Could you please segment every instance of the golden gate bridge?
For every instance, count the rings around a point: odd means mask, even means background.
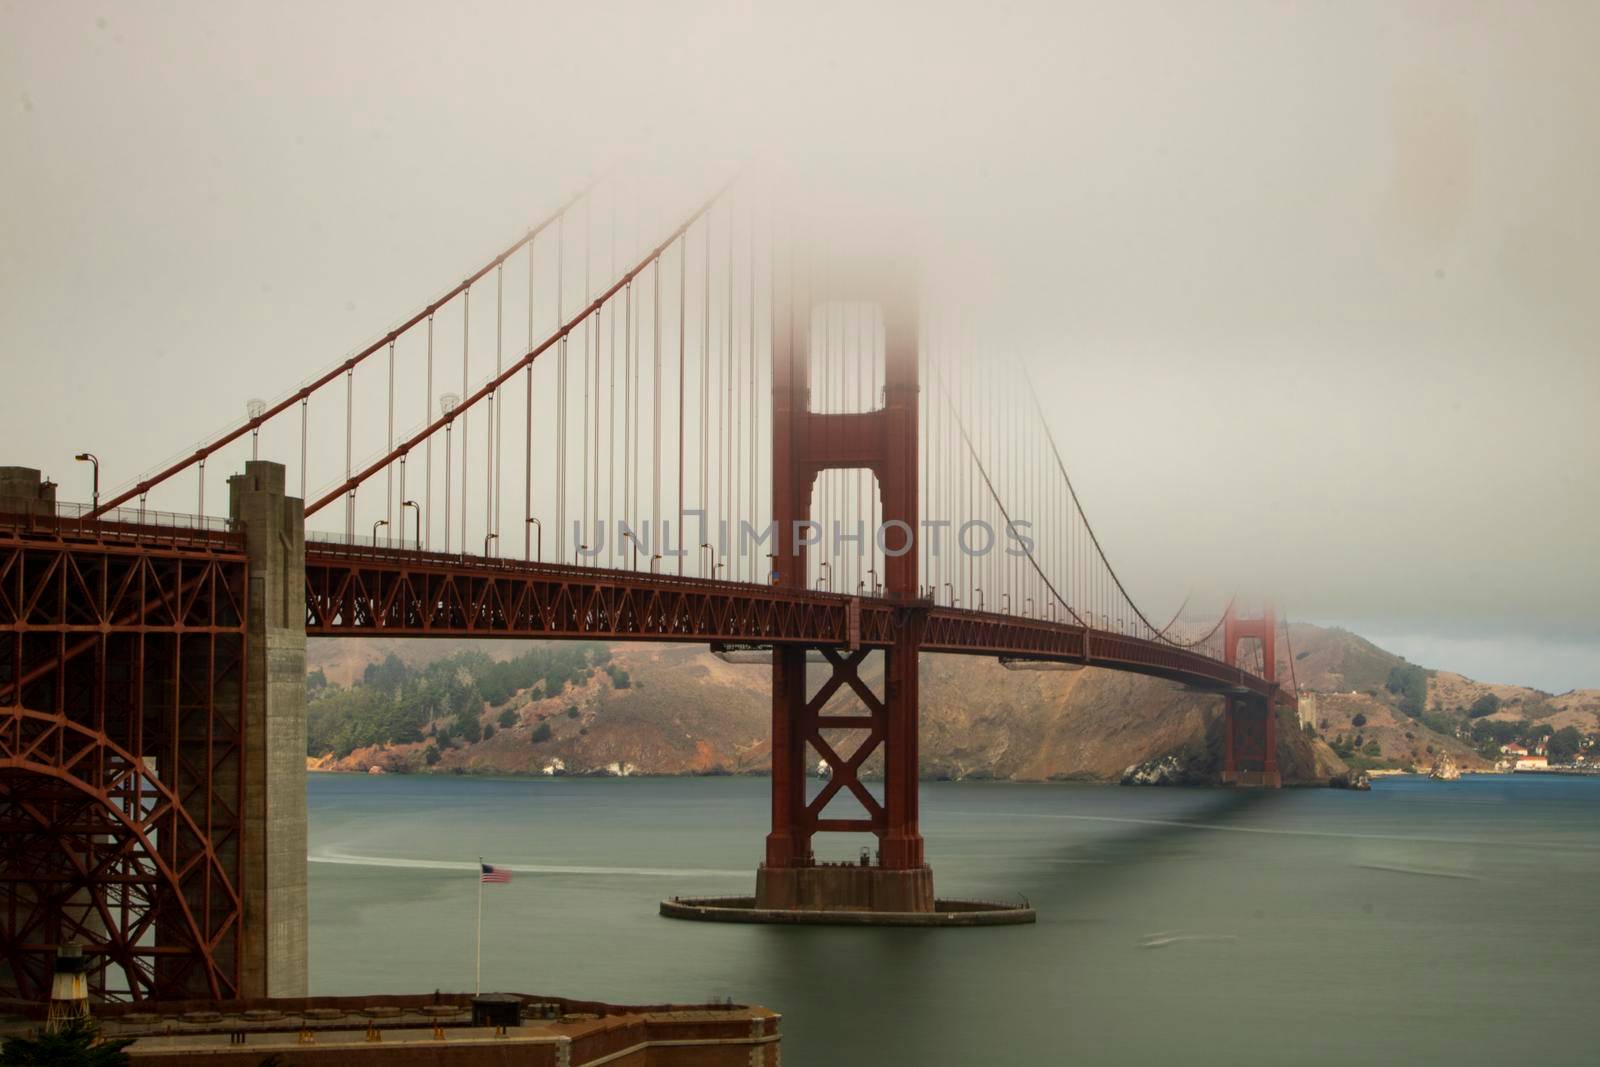
[[[998,657],[1012,664],[1092,666],[1156,676],[1225,697],[1225,781],[1276,786],[1275,616],[1225,610],[1212,626],[1153,621],[1132,599],[1090,525],[1044,414],[1051,404],[953,294],[928,287],[912,265],[824,227],[762,183],[741,180],[679,213],[646,182],[610,177],[584,189],[463,280],[362,349],[274,401],[250,400],[222,432],[87,505],[64,505],[30,468],[0,468],[0,827],[9,864],[0,891],[0,996],[42,997],[57,944],[82,942],[97,995],[124,998],[302,995],[305,990],[304,640],[310,635],[674,641],[770,656],[773,671],[771,825],[757,875],[758,906],[928,912],[936,905],[917,812],[918,658],[924,652]],[[837,834],[872,834],[877,846],[868,864],[829,864],[825,841]],[[867,685],[861,667],[873,653],[883,656],[882,686]],[[871,789],[860,772],[879,753],[884,778]],[[820,760],[830,773],[814,790],[805,771]]]

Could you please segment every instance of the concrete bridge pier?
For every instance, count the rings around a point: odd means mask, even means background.
[[[248,614],[245,709],[244,822],[241,891],[244,928],[241,932],[241,994],[246,997],[301,997],[307,995],[307,849],[305,661],[305,572],[303,501],[287,496],[285,466],[265,461],[248,461],[244,474],[230,477],[230,518],[244,533],[248,565]]]

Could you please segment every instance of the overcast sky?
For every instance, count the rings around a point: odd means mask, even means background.
[[[963,264],[971,300],[1004,322],[1033,369],[1089,513],[1137,598],[1159,607],[1237,587],[1273,595],[1292,618],[1348,625],[1427,665],[1554,690],[1600,685],[1599,434],[1591,422],[1600,396],[1600,63],[1600,5],[1439,3],[879,5],[748,5],[0,4],[0,354],[7,429],[1,462],[42,467],[82,500],[72,452],[94,448],[116,484],[364,344],[480,263],[610,160],[712,177],[754,153],[844,190],[931,260]]]

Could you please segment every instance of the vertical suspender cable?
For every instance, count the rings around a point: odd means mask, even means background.
[[[652,359],[653,363],[652,385],[653,395],[652,433],[653,440],[652,459],[652,501],[649,527],[651,534],[648,545],[652,554],[660,549],[661,533],[661,422],[662,408],[661,377],[662,372],[660,310],[661,261],[658,255],[652,265],[653,327]]]
[[[496,391],[488,397],[493,440],[491,448],[492,462],[490,467],[492,532],[494,533],[496,554],[500,551],[499,538],[501,527],[501,478],[504,412],[501,400]],[[496,362],[495,373],[498,380],[503,370],[503,262],[496,266]]]
[[[680,268],[678,284],[679,292],[678,326],[678,401],[677,405],[678,425],[678,435],[676,455],[678,468],[676,500],[677,506],[677,522],[675,527],[677,539],[677,571],[679,576],[683,576],[684,558],[682,554],[684,547],[684,446],[685,358],[686,268],[688,236],[686,231],[679,239],[679,260]]]
[[[592,537],[595,531],[589,524],[591,515],[590,506],[591,487],[589,473],[591,466],[590,417],[591,353],[589,320],[586,316],[583,344],[582,395],[582,440],[581,469],[582,496],[580,520],[587,528],[586,532]],[[589,264],[589,219],[585,217],[585,277],[582,301],[587,302],[592,296]],[[595,463],[598,459],[598,411],[595,411],[594,435]],[[598,363],[598,346],[591,357]],[[594,487],[594,493],[598,495],[598,489]]]
[[[388,344],[387,359],[387,376],[388,398],[386,452],[392,452],[394,448],[395,394],[395,343],[392,339]],[[392,538],[394,515],[394,501],[393,492],[394,470],[392,462],[386,468],[386,495],[385,522]]]
[[[309,396],[301,399],[301,442],[300,465],[300,494],[303,501],[306,495],[307,466],[308,410]]]
[[[586,396],[592,385],[593,419],[592,473],[587,468],[583,476],[585,484],[585,512],[583,519],[591,533],[598,528],[599,498],[599,483],[598,475],[600,446],[599,442],[600,422],[599,395],[600,335],[600,308],[596,308],[593,314],[585,323],[585,349],[592,349],[592,384],[589,375],[585,376]],[[584,222],[585,235],[584,254],[584,291],[586,301],[592,298],[593,233],[592,200],[586,200]],[[585,403],[586,420],[589,416],[589,405]],[[593,502],[592,512],[588,503],[592,496]]]
[[[736,506],[734,502],[734,476],[736,443],[734,413],[734,404],[736,395],[734,337],[734,266],[735,212],[733,197],[730,195],[727,210],[726,329],[724,335],[723,388],[725,394],[725,417],[722,429],[723,459],[719,476],[724,487],[721,509],[722,520],[734,538],[726,550],[730,556],[737,550],[736,527]],[[734,578],[733,560],[729,559],[725,567],[728,579]]]
[[[468,461],[469,441],[470,409],[464,409],[461,416],[462,426],[460,437],[462,455],[461,542],[463,553],[469,545],[468,525],[469,469]],[[470,396],[469,363],[470,347],[469,343],[470,323],[470,286],[463,291],[462,397]]]
[[[708,213],[704,222],[705,240],[701,342],[700,378],[701,394],[697,415],[701,430],[700,449],[700,502],[702,529],[709,520],[710,512],[709,472],[710,344],[709,338],[711,303],[712,215]],[[698,567],[702,570],[701,577],[710,577],[704,570],[704,555],[697,544],[694,548]]]
[[[556,473],[555,498],[556,538],[557,561],[566,562],[565,542],[566,530],[565,516],[566,489],[565,445],[568,397],[567,388],[567,337],[563,333],[557,353],[557,380],[555,393]],[[557,323],[565,323],[564,302],[564,285],[565,279],[564,258],[565,244],[563,215],[557,226]]]
[[[427,319],[427,341],[423,425],[427,425],[432,419],[432,405],[434,358],[434,316],[430,313]],[[424,514],[423,526],[428,531],[423,545],[431,545],[431,502],[433,439],[431,433],[426,440],[425,457],[426,470],[425,477]]]
[[[635,430],[633,416],[633,397],[632,386],[634,371],[634,317],[632,297],[632,281],[624,288],[624,353],[623,376],[623,437],[622,460],[623,467],[622,522],[631,529],[634,521],[632,508],[633,492],[631,459]],[[620,565],[625,566],[628,557],[624,546],[615,542],[620,539],[622,527],[620,525],[613,540],[614,550],[620,554]]]
[[[532,560],[533,515],[532,498],[533,489],[532,430],[534,419],[533,394],[533,365],[530,361],[525,371],[525,509],[523,526],[525,546],[525,560]],[[535,241],[531,237],[527,244],[528,258],[527,349],[531,351],[534,343],[534,319],[536,298]]]
[[[759,395],[757,386],[760,365],[756,349],[757,327],[756,322],[757,288],[756,245],[756,199],[753,189],[750,195],[749,218],[749,348],[748,378],[749,400],[748,408],[750,429],[749,448],[745,460],[749,474],[748,515],[752,525],[759,527],[758,470]],[[767,572],[773,568],[751,558],[751,580],[765,581]]]
[[[347,397],[346,420],[346,461],[345,468],[346,482],[350,478],[353,467],[353,368],[346,371]],[[355,490],[353,488],[348,495],[346,503],[346,527],[347,543],[353,543]]]

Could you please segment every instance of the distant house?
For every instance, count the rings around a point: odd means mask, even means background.
[[[1528,749],[1520,744],[1514,743],[1509,743],[1501,746],[1501,752],[1508,755],[1515,756],[1524,756],[1528,754]]]
[[[1517,757],[1514,767],[1517,770],[1537,770],[1548,769],[1548,758],[1544,755],[1532,755],[1524,754]]]

